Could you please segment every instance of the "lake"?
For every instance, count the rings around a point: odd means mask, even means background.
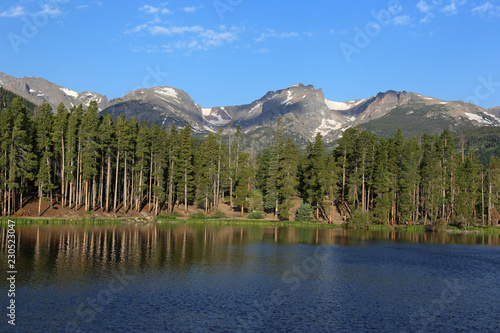
[[[393,231],[351,231],[347,230],[274,227],[248,227],[135,224],[131,225],[87,226],[65,225],[20,226],[16,228],[16,326],[7,325],[8,283],[4,277],[1,284],[2,331],[37,332],[362,332],[372,331],[383,332],[498,332],[500,328],[500,236],[437,234],[421,234]],[[4,224],[0,229],[1,238],[0,261],[3,274],[7,273],[7,228]]]

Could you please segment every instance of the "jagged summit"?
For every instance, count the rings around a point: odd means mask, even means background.
[[[77,92],[52,83],[44,79],[27,77],[19,79],[0,72],[0,86],[12,91],[37,104],[41,104],[44,99],[55,107],[62,101],[68,108],[80,104],[87,105],[93,100],[97,101],[102,113],[109,113],[115,118],[124,113],[127,118],[135,117],[140,121],[144,120],[168,127],[174,125],[182,127],[189,123],[197,133],[217,132],[220,128],[232,124],[233,128],[240,125],[248,138],[258,146],[268,145],[279,117],[283,116],[283,127],[286,134],[292,136],[301,146],[312,140],[317,133],[321,133],[327,143],[339,138],[346,129],[360,124],[364,127],[383,135],[389,135],[400,128],[411,134],[422,132],[438,132],[447,128],[451,130],[477,126],[500,126],[500,106],[486,110],[476,105],[458,101],[446,101],[412,92],[390,90],[362,99],[338,102],[326,98],[322,89],[317,89],[313,86],[299,83],[286,88],[268,92],[260,98],[247,104],[206,108],[199,105],[183,90],[167,86],[135,90],[122,97],[108,101],[106,96],[90,92]]]

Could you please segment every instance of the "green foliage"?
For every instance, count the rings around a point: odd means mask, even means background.
[[[202,211],[196,211],[192,213],[190,217],[192,219],[205,219],[206,217],[205,213]]]
[[[215,219],[219,219],[225,217],[225,216],[224,212],[220,211],[221,210],[216,210],[210,217],[210,218]]]
[[[253,211],[255,212],[251,212],[247,217],[247,219],[258,220],[265,219],[266,216],[264,212]]]
[[[19,97],[22,104],[27,110],[30,115],[34,114],[37,107],[36,104],[33,103],[21,97],[10,91],[5,89],[2,87],[0,87],[0,110],[7,108],[11,105],[14,100],[15,99]]]
[[[425,231],[430,232],[436,232],[445,231],[448,225],[447,221],[445,219],[441,218],[425,226]]]
[[[295,221],[300,222],[311,222],[313,218],[313,213],[314,209],[310,203],[302,203],[299,207],[297,213],[295,217]]]
[[[351,215],[347,224],[349,228],[359,229],[368,228],[371,226],[371,215],[369,212],[365,211],[364,212],[360,209],[356,209]]]

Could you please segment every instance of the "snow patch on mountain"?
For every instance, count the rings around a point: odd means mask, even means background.
[[[283,105],[289,105],[291,101],[294,97],[292,91],[288,90],[287,93],[287,99],[284,101],[280,103]]]
[[[319,133],[323,136],[327,135],[330,131],[341,129],[342,125],[334,120],[330,119],[327,119],[323,118],[321,123],[319,127],[313,132],[315,136],[318,132]]]
[[[332,110],[337,110],[341,111],[350,109],[352,107],[346,103],[342,102],[337,102],[326,99],[325,98],[325,102],[329,109]]]
[[[163,95],[167,97],[178,98],[178,94],[177,94],[176,90],[170,87],[159,87],[155,88],[155,93]]]
[[[487,113],[483,113],[483,115],[474,114],[465,112],[464,114],[470,119],[468,120],[476,121],[480,123],[491,125],[500,126],[500,118],[499,118],[494,115]]]
[[[201,108],[203,117],[209,116],[211,114],[212,108]]]
[[[67,95],[74,98],[77,98],[79,94],[75,91],[62,87],[60,89]]]

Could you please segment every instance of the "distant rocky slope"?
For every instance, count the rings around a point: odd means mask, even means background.
[[[0,72],[0,86],[17,94],[36,104],[41,105],[45,99],[56,111],[57,106],[62,102],[69,110],[73,106],[83,105],[88,106],[91,101],[95,100],[98,104],[99,109],[102,110],[107,106],[108,100],[106,96],[91,92],[83,92],[79,93],[50,82],[42,78],[29,77],[17,78]]]
[[[327,99],[321,89],[316,89],[311,85],[299,84],[283,89],[266,93],[263,97],[248,104],[207,108],[197,105],[185,91],[170,87],[157,87],[136,90],[122,97],[108,101],[106,96],[95,93],[85,92],[79,93],[49,82],[45,79],[26,77],[19,79],[0,72],[0,85],[39,105],[44,99],[55,107],[62,101],[68,108],[78,104],[88,105],[91,100],[96,100],[102,113],[109,113],[115,118],[124,113],[127,119],[135,117],[140,121],[144,120],[168,127],[174,125],[182,127],[189,123],[199,135],[217,131],[221,128],[240,125],[245,134],[245,145],[259,149],[270,144],[278,117],[282,115],[285,134],[290,135],[302,148],[320,132],[327,143],[337,140],[347,128],[359,125],[380,135],[391,136],[400,127],[405,135],[410,136],[425,132],[430,133],[438,133],[446,129],[454,131],[483,126],[500,126],[500,107],[484,109],[476,105],[459,101],[446,101],[410,92],[397,92],[392,90],[363,99],[352,101],[338,102]]]

